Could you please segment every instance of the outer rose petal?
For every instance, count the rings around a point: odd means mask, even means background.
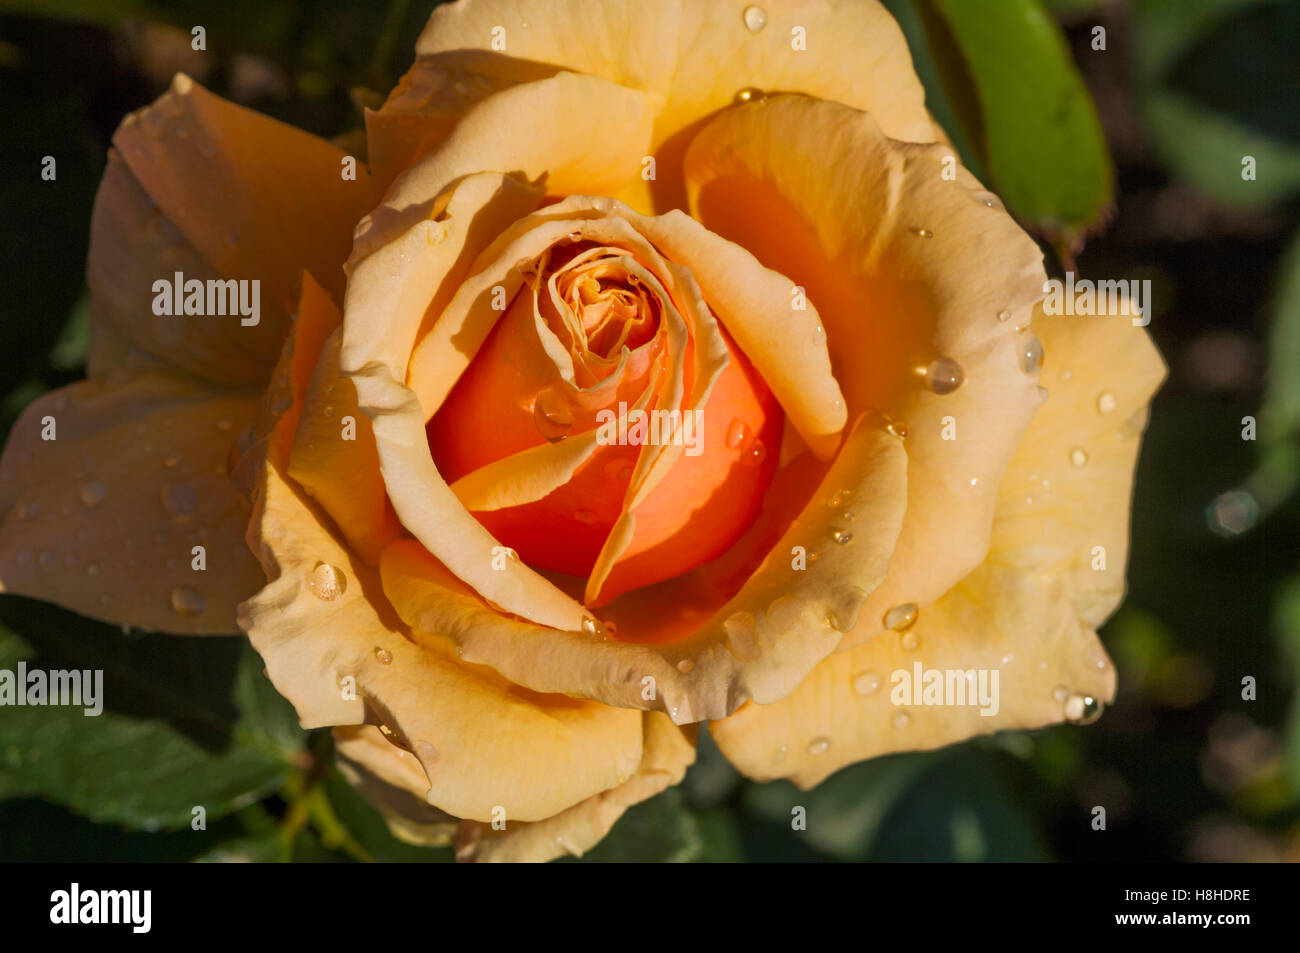
[[[920,645],[909,652],[891,632],[823,661],[794,693],[772,705],[749,705],[709,729],[723,752],[743,773],[760,780],[786,776],[807,789],[844,765],[891,751],[932,748],[1006,728],[1035,728],[1064,720],[1072,695],[1109,700],[1114,694],[1115,672],[1093,630],[1115,606],[1122,591],[1132,477],[1147,405],[1165,370],[1145,332],[1121,316],[1041,317],[1035,322],[1049,356],[1042,373],[1051,396],[1036,416],[1000,487],[989,559],[934,604],[922,609],[913,629]],[[997,713],[984,717],[978,707],[892,706],[891,672],[912,671],[916,662],[928,669],[998,669],[1000,695]],[[1097,545],[1106,546],[1106,570],[1092,570]],[[1088,462],[1080,467],[1073,446],[1086,447]]]
[[[850,629],[864,600],[884,576],[906,503],[905,456],[900,442],[863,421],[854,430],[814,496],[739,592],[698,624],[694,632],[669,644],[640,644],[600,641],[581,631],[558,631],[500,614],[413,541],[399,540],[384,551],[380,564],[384,591],[399,614],[413,628],[453,639],[465,660],[490,665],[511,681],[537,691],[562,692],[595,699],[613,705],[666,711],[676,724],[726,716],[747,699],[774,700],[792,691],[811,668],[837,645],[843,631]],[[865,516],[850,531],[826,500],[837,494],[851,497]],[[805,571],[792,567],[794,546],[820,551]]]
[[[695,757],[695,728],[681,729],[661,714],[652,712],[644,714],[644,753],[636,774],[621,785],[594,796],[561,813],[541,821],[519,825],[509,825],[502,831],[495,830],[489,825],[473,821],[462,822],[457,837],[457,859],[463,861],[494,862],[544,862],[566,854],[580,856],[599,842],[628,808],[680,782]]]
[[[645,91],[656,105],[652,147],[659,169],[652,186],[656,210],[684,205],[678,166],[694,125],[731,102],[741,88],[801,92],[872,111],[888,135],[912,141],[932,141],[933,130],[903,34],[888,13],[874,0],[817,0],[795,4],[756,4],[766,12],[766,23],[756,31],[745,27],[746,0],[476,0],[437,7],[416,46],[421,58],[381,115],[392,111],[402,118],[367,125],[378,155],[434,148],[454,120],[456,110],[507,83],[528,78],[521,64],[552,64]],[[505,54],[491,49],[504,27]],[[796,27],[802,29],[807,48],[796,49]],[[650,211],[646,204],[619,195],[641,211]]]
[[[338,300],[345,281],[340,267],[347,257],[352,226],[374,202],[373,188],[362,168],[354,181],[342,178],[344,153],[328,142],[217,97],[180,74],[169,92],[148,108],[125,118],[113,140],[142,186],[210,266],[230,278],[261,278],[263,304],[288,307],[296,300],[299,275],[305,267]]]
[[[429,804],[425,796],[428,786],[427,777],[415,756],[388,741],[379,729],[370,725],[334,728],[333,735],[341,773],[380,813],[395,836],[410,843],[426,846],[445,846],[451,843],[459,825],[459,820]]]
[[[248,510],[226,476],[227,453],[234,436],[256,414],[257,402],[251,397],[198,390],[189,382],[158,373],[119,382],[86,381],[46,394],[27,408],[10,435],[0,467],[0,590],[50,600],[89,617],[150,630],[197,634],[236,633],[234,606],[257,590],[264,578],[242,541]],[[193,546],[205,547],[206,572],[192,569]],[[43,417],[54,417],[56,440],[42,440]]]
[[[417,647],[387,607],[377,577],[328,534],[310,505],[297,495],[272,461],[265,472],[265,484],[248,534],[273,582],[241,608],[240,622],[266,663],[270,680],[297,708],[303,726],[383,724],[395,742],[413,754],[428,778],[428,803],[458,817],[490,821],[494,806],[504,807],[508,819],[527,821],[548,817],[631,777],[642,757],[640,714],[557,695],[545,696],[519,689],[488,669],[460,662],[449,645],[427,638]],[[334,567],[345,582],[336,596],[322,586],[320,563]],[[345,691],[347,676],[354,678],[355,698]]]
[[[952,182],[941,174],[950,154],[945,146],[902,143],[883,137],[871,116],[839,104],[792,96],[778,96],[723,112],[698,134],[686,157],[686,174],[692,210],[705,226],[744,246],[764,263],[803,286],[823,317],[836,378],[841,382],[850,414],[879,410],[908,425],[908,507],[886,582],[872,595],[844,646],[850,647],[882,631],[882,616],[896,603],[928,604],[977,566],[987,551],[998,482],[1040,400],[1034,366],[1026,368],[1022,356],[1031,336],[1019,334],[1044,286],[1041,251],[963,168]],[[932,393],[919,373],[940,356],[957,361],[965,380],[949,394]],[[949,422],[955,424],[957,439],[943,439]]]

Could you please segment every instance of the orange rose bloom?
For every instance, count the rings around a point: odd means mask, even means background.
[[[938,746],[990,731],[1090,719],[1114,693],[1115,673],[1094,632],[1123,596],[1130,486],[1147,404],[1164,370],[1145,332],[1123,316],[1047,317],[1039,308],[1045,277],[1039,248],[966,170],[944,176],[952,150],[929,116],[899,27],[870,0],[752,5],[740,0],[466,0],[434,10],[409,72],[367,124],[368,162],[354,179],[337,147],[230,104],[186,80],[121,125],[95,207],[89,268],[94,310],[88,380],[39,399],[16,426],[1,464],[0,584],[111,621],[182,633],[246,632],[305,727],[332,726],[349,774],[407,839],[457,842],[463,859],[542,859],[587,850],[632,805],[679,781],[693,758],[696,724],[707,721],[722,752],[747,776],[813,785],[841,766],[886,752]],[[912,667],[998,670],[1002,692],[994,711],[893,702],[886,682]],[[155,280],[259,279],[261,319],[151,314]],[[71,543],[100,552],[94,577],[52,572],[42,554]],[[201,575],[187,561],[196,544],[211,553]],[[57,441],[41,440],[44,417],[57,418]]]

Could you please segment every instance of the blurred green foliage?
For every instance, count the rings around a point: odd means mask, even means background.
[[[1270,0],[1026,0],[973,4],[938,0],[885,0],[906,32],[932,110],[971,170],[1000,192],[1030,230],[1045,239],[1083,233],[1113,201],[1117,216],[1078,255],[1080,270],[1113,277],[1152,276],[1159,295],[1152,331],[1172,370],[1156,401],[1135,487],[1129,599],[1102,633],[1121,673],[1118,700],[1095,727],[1006,733],[933,752],[901,753],[845,768],[812,791],[743,780],[702,731],[698,759],[682,785],[630,810],[586,860],[712,861],[1274,859],[1300,857],[1300,582],[1300,514],[1295,491],[1300,406],[1300,239],[1296,239],[1300,146],[1294,102],[1300,45],[1297,5]],[[395,840],[378,814],[337,773],[327,733],[303,733],[242,640],[180,639],[119,631],[31,601],[0,595],[0,663],[105,668],[110,707],[98,720],[0,713],[0,859],[450,861],[451,848],[416,848]],[[89,308],[82,281],[90,206],[114,124],[163,90],[173,69],[186,69],[214,90],[327,137],[357,128],[362,104],[390,87],[406,67],[429,3],[348,0],[0,0],[0,103],[8,130],[0,145],[0,239],[9,256],[0,277],[0,431],[36,395],[79,378],[86,351]],[[1214,500],[1232,488],[1251,495],[1258,514],[1229,530],[1214,523]],[[189,29],[206,27],[207,54],[191,56]],[[40,182],[39,160],[58,156],[58,182]],[[1245,415],[1259,416],[1259,440],[1238,439]],[[1091,830],[1091,806],[1107,805],[1108,831]],[[192,806],[206,807],[206,830],[191,830]],[[1241,698],[1245,676],[1258,680],[1258,700]],[[1256,179],[1241,178],[1244,156],[1256,158]],[[1107,49],[1093,48],[1095,26],[1107,28]],[[791,828],[796,807],[806,811],[807,831]]]

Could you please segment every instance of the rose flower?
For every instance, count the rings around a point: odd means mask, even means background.
[[[88,380],[39,398],[16,425],[0,464],[0,584],[103,620],[182,634],[246,632],[306,729],[331,725],[347,772],[405,838],[456,843],[462,859],[545,859],[591,848],[625,810],[682,779],[700,721],[743,774],[812,786],[841,766],[887,752],[935,747],[996,730],[1092,719],[1115,690],[1115,672],[1094,632],[1123,596],[1131,481],[1148,402],[1164,370],[1145,332],[1124,316],[1054,317],[1041,313],[1045,276],[1040,249],[966,170],[945,176],[953,151],[929,115],[900,30],[876,2],[800,3],[464,0],[433,12],[410,70],[367,124],[367,167],[326,142],[221,100],[185,78],[119,127],[94,210],[88,277],[93,298]],[[258,321],[231,312],[156,314],[156,283],[260,282]],[[891,691],[892,673],[996,670],[997,704],[935,706]],[[85,569],[64,570],[61,554],[75,548]]]

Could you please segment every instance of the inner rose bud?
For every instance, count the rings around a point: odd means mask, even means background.
[[[532,567],[588,579],[587,604],[602,605],[624,593],[686,572],[726,551],[756,518],[777,466],[784,419],[777,400],[705,306],[687,269],[659,258],[652,248],[588,240],[576,233],[515,267],[525,280],[481,349],[426,427],[430,446],[437,467],[482,525]],[[524,489],[537,484],[547,492],[518,505],[478,504],[473,488],[490,474],[494,488],[513,480]]]

